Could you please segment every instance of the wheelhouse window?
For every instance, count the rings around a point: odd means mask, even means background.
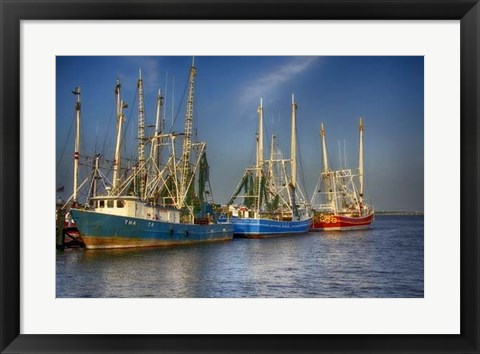
[[[104,200],[100,200],[99,203],[99,208],[104,208],[105,206],[105,201]]]
[[[125,201],[123,200],[117,200],[117,208],[124,208],[125,205]]]
[[[114,201],[112,200],[108,200],[107,203],[107,208],[113,208],[114,206]]]

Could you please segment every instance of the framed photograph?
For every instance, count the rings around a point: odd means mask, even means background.
[[[478,176],[480,6],[477,1],[325,1],[125,2],[98,1],[18,2],[1,0],[1,92],[0,145],[1,245],[0,348],[2,353],[69,352],[193,352],[342,352],[434,352],[479,353],[478,269]]]

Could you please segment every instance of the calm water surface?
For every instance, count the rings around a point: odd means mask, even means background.
[[[228,242],[169,248],[129,250],[70,250],[57,252],[56,269],[56,297],[186,297],[193,298],[228,297],[294,297],[424,297],[424,218],[416,216],[377,216],[370,230],[345,232],[315,233],[266,239],[238,239]]]

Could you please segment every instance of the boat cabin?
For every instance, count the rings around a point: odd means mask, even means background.
[[[148,204],[142,201],[138,197],[132,196],[98,196],[90,199],[90,207],[96,212],[112,215],[138,218],[176,223],[180,223],[180,211],[176,209],[163,207],[158,205]]]

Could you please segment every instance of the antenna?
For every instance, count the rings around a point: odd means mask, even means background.
[[[139,177],[139,189],[140,197],[143,198],[145,190],[145,170],[144,166],[145,158],[145,124],[144,105],[143,82],[141,75],[141,69],[139,69],[139,76],[137,85],[138,93],[138,124],[137,139],[138,137],[137,146],[138,151],[137,156],[140,170]]]
[[[174,107],[175,83],[175,78],[173,74],[172,79],[172,101],[171,118],[171,130],[173,130],[174,120]]]
[[[120,152],[121,143],[121,139],[123,118],[123,110],[126,106],[121,98],[121,87],[120,80],[117,78],[115,89],[116,100],[117,106],[117,132],[115,150],[114,160],[113,167],[113,184],[111,192],[114,193],[120,181],[119,174],[120,168],[121,150]]]
[[[362,209],[363,198],[364,188],[363,183],[364,185],[364,165],[363,161],[364,157],[363,138],[363,130],[364,130],[362,117],[360,117],[359,126],[359,192],[360,212],[362,212],[361,207]]]
[[[291,115],[292,113],[291,120],[291,175],[291,183],[293,187],[296,187],[296,182],[297,184],[296,177],[296,122],[296,115],[297,105],[295,102],[294,94],[292,92]]]
[[[187,197],[188,187],[187,182],[190,175],[190,159],[192,148],[193,119],[194,107],[194,90],[195,78],[197,74],[196,68],[193,65],[190,69],[188,85],[188,91],[186,107],[185,111],[184,134],[182,150],[181,173],[180,198],[179,205],[183,206]]]
[[[341,147],[340,140],[338,140],[339,156],[339,167],[341,170],[342,166],[342,160]]]
[[[326,141],[325,135],[325,131],[323,123],[321,123],[320,134],[322,141],[322,148],[323,162],[324,172],[328,172],[329,168],[328,163],[328,157]]]
[[[167,101],[168,83],[168,70],[166,73],[165,86],[164,102],[165,102],[163,109],[164,107],[163,117],[163,121],[165,121],[166,116],[167,118],[166,111],[167,105],[168,99]],[[162,128],[165,130],[165,127]]]
[[[75,109],[76,111],[76,126],[75,135],[74,158],[74,170],[73,193],[73,204],[76,205],[77,201],[78,177],[79,159],[80,137],[80,118],[81,110],[80,91],[80,87],[76,87],[72,92],[76,97]]]

